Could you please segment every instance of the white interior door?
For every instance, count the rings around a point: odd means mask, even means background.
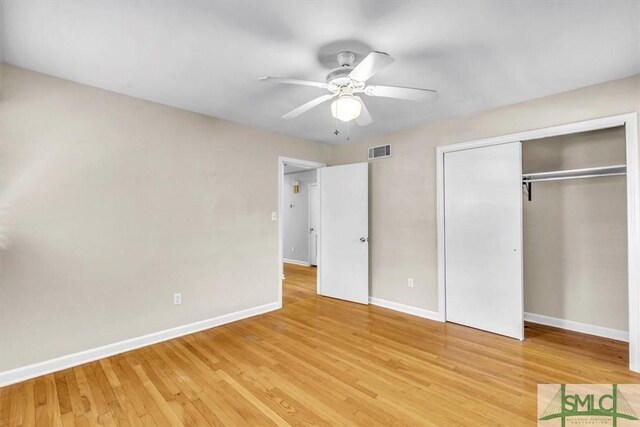
[[[444,153],[445,245],[446,319],[453,322],[523,340],[523,299],[521,142],[511,143]]]
[[[368,304],[369,291],[368,268],[368,163],[353,164],[323,168],[319,169],[320,185],[320,235],[321,239],[320,258],[319,293],[324,296],[337,298],[364,304]]]
[[[309,261],[312,266],[317,266],[318,236],[320,210],[320,196],[317,184],[309,184],[308,190],[309,196]]]

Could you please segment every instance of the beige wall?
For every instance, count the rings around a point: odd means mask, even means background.
[[[0,251],[0,372],[25,365],[251,307],[277,301],[279,279],[277,222],[271,222],[271,211],[277,211],[278,155],[325,162],[329,157],[329,147],[255,129],[7,66],[2,68],[1,147],[2,242],[6,247]],[[183,292],[183,305],[172,306],[173,293]]]
[[[366,160],[366,147],[386,143],[393,144],[393,158],[371,162],[371,287],[375,297],[430,310],[437,309],[435,177],[435,146],[639,110],[640,106],[640,77],[625,79],[465,117],[454,119],[330,148],[7,66],[2,69],[2,101],[0,110],[2,225],[0,257],[0,371],[275,301],[278,293],[277,223],[270,220],[270,213],[277,210],[277,155],[340,164]],[[183,292],[183,305],[172,306],[172,294]],[[415,278],[415,288],[406,287],[407,277]]]
[[[388,143],[392,144],[393,157],[371,162],[370,179],[371,293],[376,297],[433,311],[437,310],[436,198],[435,146],[456,143],[635,111],[640,110],[640,75],[630,78],[606,83],[481,113],[467,117],[456,118],[335,147],[332,151],[332,164],[342,164],[367,160],[367,147]],[[415,288],[407,288],[408,277],[415,278]]]
[[[617,176],[533,183],[532,200],[524,199],[523,208],[525,312],[538,314],[621,330],[628,330],[628,306],[626,176]],[[523,143],[523,172],[539,172],[625,164],[625,133],[623,127],[531,141]]]

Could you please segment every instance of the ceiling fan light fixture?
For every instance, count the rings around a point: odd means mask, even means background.
[[[331,103],[331,110],[333,117],[344,122],[347,122],[355,119],[359,117],[361,113],[362,109],[362,105],[360,101],[351,95],[343,95]]]
[[[355,120],[359,126],[367,126],[373,123],[365,102],[358,95],[363,94],[369,97],[377,97],[416,101],[432,101],[438,98],[437,90],[392,86],[369,85],[366,83],[371,77],[394,62],[393,58],[383,52],[373,51],[354,65],[356,55],[352,52],[344,51],[338,54],[337,58],[339,66],[331,70],[326,77],[325,82],[319,82],[288,78],[266,77],[259,80],[264,81],[270,81],[276,83],[311,86],[327,90],[331,93],[313,99],[283,115],[282,119],[286,120],[295,118],[324,103],[331,101],[331,112],[333,117],[344,122]]]

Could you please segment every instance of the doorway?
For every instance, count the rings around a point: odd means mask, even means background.
[[[369,303],[368,167],[368,162],[327,167],[321,163],[279,156],[279,181],[278,212],[271,216],[278,220],[279,238],[278,260],[280,277],[279,302],[283,301],[283,282],[287,279],[284,265],[308,268],[315,272],[317,295],[363,304]],[[295,228],[296,232],[290,233]]]
[[[279,157],[279,187],[278,210],[279,244],[278,262],[280,267],[280,275],[279,300],[283,302],[282,291],[283,283],[286,279],[285,264],[292,266],[297,266],[305,268],[311,268],[310,251],[311,247],[310,240],[310,230],[309,223],[311,219],[309,200],[309,189],[311,183],[317,190],[318,186],[318,169],[327,166],[322,163],[286,157]],[[316,265],[308,278],[313,277],[317,283],[318,273],[317,260]]]
[[[305,169],[285,163],[284,170],[284,183],[282,196],[283,210],[281,219],[283,226],[283,263],[305,266],[317,265],[317,261],[312,259],[311,249],[312,234],[317,234],[315,229],[311,224],[311,220],[319,217],[319,207],[318,203],[312,204],[311,195],[316,196],[317,178],[317,170],[313,168]]]

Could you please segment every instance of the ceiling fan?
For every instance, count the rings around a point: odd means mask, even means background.
[[[353,120],[360,126],[366,126],[371,123],[372,119],[363,101],[357,94],[362,93],[368,96],[392,98],[415,101],[431,101],[437,99],[438,94],[436,90],[391,86],[367,85],[366,81],[375,74],[393,63],[394,59],[385,53],[374,51],[370,53],[358,64],[354,68],[355,54],[349,51],[344,51],[337,54],[338,67],[333,69],[327,76],[325,83],[297,79],[270,77],[262,77],[258,80],[285,84],[304,85],[327,89],[330,93],[314,99],[302,105],[282,116],[283,119],[292,119],[329,100],[336,98],[331,105],[331,113],[335,118],[345,122]]]

